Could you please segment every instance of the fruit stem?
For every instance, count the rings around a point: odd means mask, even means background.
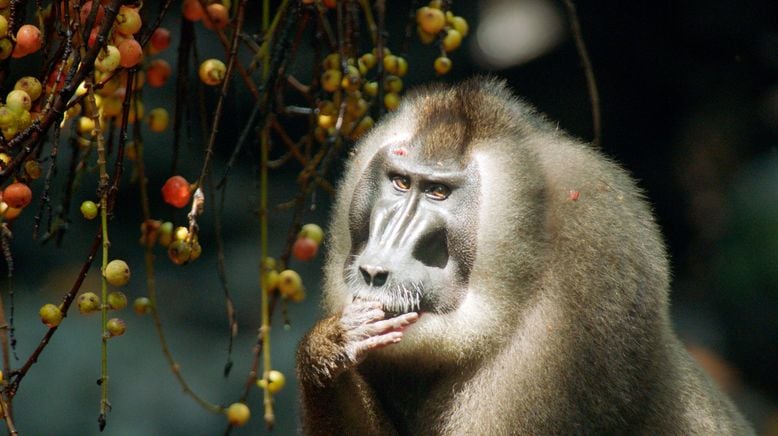
[[[268,388],[269,384],[268,375],[271,369],[270,326],[270,315],[269,294],[266,281],[266,275],[262,273],[264,268],[262,265],[260,269],[261,299],[261,313],[262,325],[260,331],[262,336],[263,356],[263,379],[266,385],[263,390],[264,420],[267,428],[272,428],[275,422],[272,396]],[[266,119],[261,131],[260,200],[260,253],[261,265],[265,264],[264,259],[268,257],[268,219],[267,215],[268,167],[269,126]],[[268,37],[270,9],[269,0],[263,0],[263,19],[262,26],[263,34]],[[262,61],[262,71],[263,83],[267,82],[270,72],[270,56],[265,56]],[[246,0],[241,3],[242,7]]]
[[[96,140],[97,160],[99,175],[100,212],[102,239],[101,286],[101,301],[107,301],[108,290],[107,283],[104,273],[108,260],[110,243],[108,235],[108,208],[109,178],[106,167],[106,155],[105,144],[102,132],[99,113],[95,101],[92,76],[88,76],[85,82],[87,92],[86,107],[90,117],[95,122],[91,135]],[[101,432],[105,425],[105,418],[109,409],[108,394],[108,363],[107,342],[109,335],[107,331],[108,309],[107,304],[101,304],[101,372],[100,383],[101,391],[99,424]]]

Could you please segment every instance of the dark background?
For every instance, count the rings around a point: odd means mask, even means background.
[[[778,4],[771,1],[618,2],[614,1],[579,2],[578,13],[600,91],[603,126],[602,151],[624,165],[635,176],[654,209],[668,244],[673,269],[672,312],[680,335],[732,396],[762,434],[776,434],[778,383],[778,129]],[[241,330],[234,351],[235,366],[229,379],[221,376],[226,357],[227,329],[222,293],[216,277],[214,242],[205,242],[203,259],[183,267],[171,267],[160,249],[157,254],[160,307],[171,347],[193,389],[211,401],[228,404],[238,396],[248,371],[259,315],[257,280],[258,257],[256,151],[248,149],[230,181],[224,229],[230,286],[234,294]],[[225,420],[202,411],[178,386],[164,360],[150,320],[127,312],[128,334],[110,342],[110,396],[114,406],[105,434],[221,434]],[[97,434],[99,355],[99,318],[71,314],[23,383],[14,403],[20,434]],[[497,70],[474,61],[478,16],[492,2],[454,2],[453,11],[468,18],[472,32],[454,55],[454,72],[441,80],[454,81],[486,71],[507,79],[512,88],[570,133],[588,141],[592,136],[590,102],[578,55],[569,34],[542,55],[525,63]],[[30,242],[31,213],[14,224],[16,315],[19,356],[24,360],[45,331],[35,313],[44,302],[56,302],[71,285],[96,227],[76,217],[63,249]],[[315,262],[292,265],[304,274],[309,297],[303,304],[288,306],[289,329],[284,329],[280,310],[275,315],[272,346],[274,365],[288,376],[288,387],[276,396],[277,434],[295,434],[298,416],[293,366],[295,344],[318,316],[320,257]],[[123,189],[112,228],[112,254],[127,259],[133,269],[133,280],[126,291],[131,298],[144,295],[142,252],[138,245],[137,188]],[[220,139],[219,158],[227,155],[251,107],[240,82],[235,81]],[[170,135],[145,132],[146,147],[151,156],[150,192],[154,195],[169,174]],[[409,54],[409,85],[435,79],[431,66],[436,50],[415,43]],[[290,200],[295,191],[294,166],[272,175],[271,204]],[[191,180],[199,173],[202,140],[194,135],[182,158],[181,173]],[[161,90],[145,90],[146,111],[161,105],[172,111],[173,82]],[[261,392],[255,389],[249,401],[254,415],[249,426],[232,434],[255,434],[261,431]],[[408,16],[408,1],[389,1],[389,29],[396,31]],[[326,224],[329,198],[319,191],[305,220]],[[155,199],[154,216],[183,224],[185,217]],[[271,216],[271,235],[284,235],[289,215],[279,211]],[[201,50],[221,55],[210,35],[197,24]],[[160,56],[174,60],[179,17],[170,16],[164,23],[173,30],[173,46]],[[97,269],[93,269],[83,290],[99,290]],[[294,70],[303,78],[311,65],[303,55]],[[282,238],[273,238],[271,253],[279,253]],[[211,226],[204,224],[203,241],[213,237]],[[550,4],[564,17],[562,2],[551,0]],[[397,47],[400,38],[394,35],[388,46]],[[223,171],[223,162],[216,162],[215,175]],[[248,23],[258,27],[256,10]]]

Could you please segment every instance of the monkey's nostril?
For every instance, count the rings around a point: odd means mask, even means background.
[[[364,265],[359,267],[360,272],[366,284],[378,287],[383,286],[387,281],[389,272],[383,268],[375,266],[369,265]]]
[[[388,272],[383,270],[382,270],[378,272],[373,276],[373,285],[377,287],[383,286],[386,282],[388,277]]]

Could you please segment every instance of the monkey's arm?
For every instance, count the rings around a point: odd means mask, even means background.
[[[418,319],[417,313],[410,313],[387,319],[379,303],[357,301],[346,307],[340,315],[323,319],[303,338],[298,349],[297,364],[297,374],[300,384],[303,418],[303,429],[306,434],[328,435],[335,434],[391,434],[395,433],[383,414],[372,390],[355,369],[371,350],[397,343],[402,339],[402,329]],[[354,428],[354,423],[358,423],[359,428]]]

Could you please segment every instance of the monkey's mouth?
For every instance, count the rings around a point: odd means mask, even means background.
[[[372,301],[380,303],[384,312],[390,317],[412,312],[422,312],[428,304],[424,297],[423,286],[419,283],[390,280],[385,283],[381,286],[367,286],[358,274],[354,273],[354,269],[349,269],[352,274],[347,274],[346,283],[351,292],[352,298],[356,300]]]

